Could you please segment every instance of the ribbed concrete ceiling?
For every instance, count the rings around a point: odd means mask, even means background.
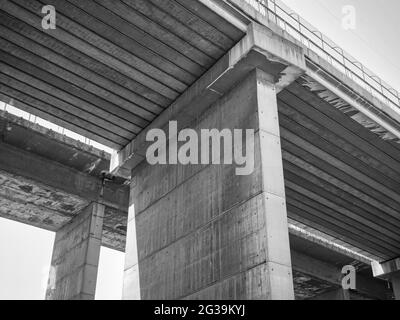
[[[17,107],[116,149],[122,148],[193,83],[243,36],[241,32],[196,0],[95,0],[91,1],[71,0],[1,0],[0,5],[0,99]],[[342,240],[383,260],[400,256],[400,145],[382,139],[310,91],[299,80],[279,94],[279,105],[288,212],[291,218]],[[44,31],[41,26],[42,7],[49,4],[57,8],[57,29]]]
[[[278,94],[286,192],[289,217],[344,241],[383,260],[398,257],[400,252],[400,145],[389,141],[385,141],[307,89],[300,79]]]
[[[0,1],[0,99],[22,109],[118,150],[129,142],[203,73],[212,65],[243,36],[241,32],[196,0],[119,0],[96,0],[92,1],[70,0],[52,0],[46,1],[26,0]],[[52,5],[57,9],[56,30],[43,30],[40,24],[44,15],[41,11],[44,5]]]

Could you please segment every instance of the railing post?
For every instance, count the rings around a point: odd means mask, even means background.
[[[287,32],[287,27],[291,28],[295,33],[299,35],[299,40],[303,43],[303,39],[308,40],[308,47],[311,48],[313,41],[308,35],[303,34],[303,29],[305,28],[310,32],[314,34],[319,33],[316,37],[321,41],[321,47],[318,46],[318,40],[315,45],[327,55],[327,60],[339,70],[341,69],[340,65],[342,65],[344,74],[353,79],[358,79],[362,81],[366,87],[374,96],[377,92],[382,99],[389,100],[396,105],[396,100],[397,100],[397,105],[400,109],[400,99],[399,92],[384,83],[381,78],[375,75],[367,73],[362,64],[354,60],[351,56],[347,57],[344,50],[331,41],[333,43],[326,42],[321,32],[317,31],[312,31],[313,27],[306,22],[303,23],[301,18],[297,13],[289,11],[286,6],[277,0],[256,0],[261,5],[266,7],[269,20],[269,12],[275,16],[275,22],[279,27],[279,18],[284,25],[283,29]],[[348,60],[351,64],[361,70],[362,74],[361,78],[356,71],[347,67],[348,63],[345,61]],[[337,52],[341,56],[337,58],[327,50],[327,46]],[[279,17],[277,11],[277,7],[285,14],[290,17]],[[390,92],[396,99],[390,99],[385,94],[384,89]],[[380,90],[373,85],[367,77],[379,84]],[[292,18],[295,22],[291,24],[288,19]],[[334,65],[334,60],[339,65]],[[294,13],[297,17],[292,17]]]

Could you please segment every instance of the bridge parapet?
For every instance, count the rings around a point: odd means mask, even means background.
[[[393,88],[373,72],[343,49],[333,41],[324,35],[313,26],[288,7],[280,0],[228,0],[228,2],[253,19],[260,22],[266,20],[269,25],[274,24],[286,33],[294,38],[304,46],[323,58],[332,66],[350,78],[377,98],[397,112],[400,112],[400,95],[398,91]]]

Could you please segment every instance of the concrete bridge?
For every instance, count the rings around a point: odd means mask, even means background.
[[[94,296],[100,245],[126,252],[124,299],[400,299],[400,119],[398,94],[316,32],[305,33],[307,24],[289,13],[276,1],[210,0],[61,1],[9,0],[0,2],[0,100],[117,150],[112,157],[98,150],[6,113],[1,113],[0,130],[0,216],[54,231],[56,235],[47,299],[92,299]],[[254,129],[255,171],[249,176],[237,176],[233,165],[149,165],[145,158],[147,148],[146,133],[153,128],[168,129],[168,121],[177,121],[179,129]],[[358,281],[354,290],[344,290],[341,285],[342,266],[354,265]],[[42,7],[46,4],[57,8],[56,29],[42,30]]]

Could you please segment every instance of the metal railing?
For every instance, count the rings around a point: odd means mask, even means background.
[[[251,0],[259,4],[261,13],[266,16],[272,21],[308,48],[324,58],[329,63],[355,81],[374,96],[394,108],[394,110],[399,111],[400,105],[400,96],[399,92],[391,87],[380,78],[337,45],[331,40],[325,36],[314,27],[289,8],[279,0]]]

